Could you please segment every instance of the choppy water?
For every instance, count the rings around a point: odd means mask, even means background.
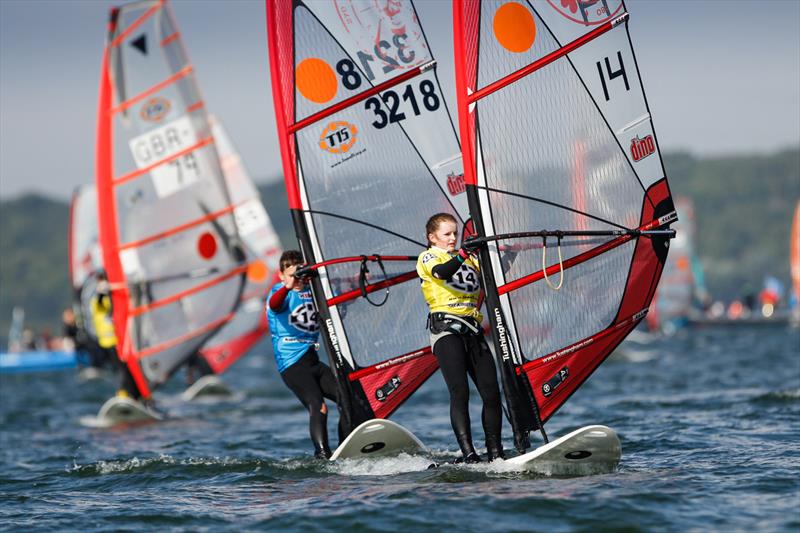
[[[779,328],[703,329],[636,347],[606,362],[547,426],[552,437],[590,423],[605,423],[618,431],[624,451],[618,472],[608,475],[567,479],[544,478],[508,472],[497,466],[448,466],[426,471],[430,459],[420,456],[327,465],[311,459],[306,414],[278,378],[266,342],[225,376],[227,382],[245,395],[240,401],[209,405],[181,403],[179,378],[157,398],[175,418],[163,423],[122,430],[89,430],[78,425],[79,416],[94,413],[114,388],[110,383],[79,384],[72,373],[0,376],[0,529],[215,530],[440,530],[446,527],[465,531],[660,530],[721,530],[798,531],[800,519],[800,332]],[[416,433],[440,460],[454,457],[456,447],[449,427],[446,389],[438,374],[393,418]],[[473,391],[473,422],[479,421],[479,400]],[[477,443],[483,434],[474,422]]]

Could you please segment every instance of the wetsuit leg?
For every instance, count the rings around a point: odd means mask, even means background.
[[[450,411],[451,423],[462,452],[465,457],[475,452],[472,442],[470,422],[468,409],[469,395],[469,389],[467,377],[468,367],[468,358],[462,338],[457,335],[448,335],[437,340],[433,349],[450,394]]]
[[[332,372],[328,366],[320,362],[318,362],[316,366],[316,376],[317,378],[324,397],[335,402],[338,402],[338,391],[335,378]]]
[[[88,353],[90,361],[90,366],[98,368],[102,367],[105,361],[103,350],[96,341],[90,340],[86,345],[86,352]],[[116,367],[118,360],[107,361],[112,370],[117,368]]]
[[[320,362],[318,365],[319,371],[319,381],[324,397],[338,404],[338,389],[336,380],[330,368],[326,365]],[[340,415],[338,423],[338,432],[339,444],[348,436],[344,432],[342,424],[342,419]]]
[[[472,337],[466,340],[470,350],[469,365],[468,371],[483,401],[482,422],[487,443],[487,449],[500,447],[501,451],[500,437],[502,421],[502,410],[500,392],[496,374],[496,369],[494,361],[485,339],[478,337]]]
[[[309,429],[312,442],[315,448],[315,454],[319,457],[329,457],[331,453],[328,443],[327,424],[327,411],[324,407],[323,392],[316,374],[316,366],[320,363],[315,350],[311,349],[299,360],[280,374],[284,382],[297,397],[308,411],[310,416]]]
[[[200,378],[204,376],[211,375],[214,373],[208,362],[204,356],[198,352],[195,352],[189,359],[186,364],[187,382],[190,385],[194,383]]]
[[[141,394],[126,363],[119,362],[120,377],[121,381],[120,388],[126,392],[132,398],[138,400],[141,398]],[[119,361],[114,348],[108,349],[109,357],[113,360]]]

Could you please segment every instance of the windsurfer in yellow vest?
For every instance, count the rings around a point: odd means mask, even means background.
[[[116,395],[139,399],[141,394],[135,384],[127,366],[119,360],[116,348],[117,344],[117,338],[112,318],[113,314],[110,286],[105,272],[99,271],[96,276],[97,281],[95,294],[90,301],[91,314],[99,347],[100,360],[119,365],[121,377],[121,385]]]
[[[489,461],[504,457],[501,439],[502,410],[494,360],[483,335],[482,316],[479,310],[481,298],[480,264],[464,247],[456,252],[458,233],[458,221],[450,214],[440,213],[431,217],[426,224],[427,239],[430,247],[419,256],[416,269],[422,281],[422,292],[430,308],[428,320],[432,350],[437,359],[450,394],[450,419],[465,463],[473,463],[482,461],[473,446],[468,408],[469,392],[467,376],[474,382],[483,401],[482,419]]]

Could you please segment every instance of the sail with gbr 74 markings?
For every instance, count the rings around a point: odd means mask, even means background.
[[[143,1],[112,9],[101,72],[97,138],[97,190],[99,231],[104,265],[110,283],[118,354],[129,369],[140,393],[146,398],[227,322],[235,318],[249,271],[234,220],[234,208],[228,194],[205,107],[178,29],[165,1]]]

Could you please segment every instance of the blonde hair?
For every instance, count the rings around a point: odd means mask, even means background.
[[[438,230],[441,223],[446,222],[451,222],[458,226],[458,222],[454,216],[449,213],[443,213],[438,213],[434,215],[429,218],[426,224],[426,240],[428,235],[434,233]],[[428,247],[433,245],[428,238]]]

